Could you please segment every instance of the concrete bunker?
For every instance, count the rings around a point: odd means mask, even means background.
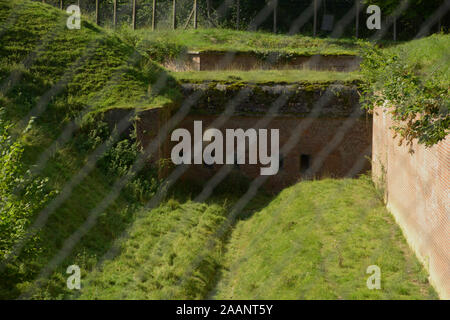
[[[183,128],[194,134],[194,121],[202,121],[204,128],[217,128],[225,135],[225,129],[279,129],[280,160],[278,173],[267,178],[264,187],[271,191],[278,191],[301,180],[328,177],[353,177],[370,169],[370,162],[367,158],[371,153],[372,131],[372,118],[361,109],[356,85],[345,84],[319,85],[281,85],[269,86],[247,85],[239,86],[208,83],[210,84],[183,84],[183,93],[187,97],[194,93],[200,93],[200,98],[191,109],[187,116],[173,128]],[[260,165],[249,164],[247,160],[245,164],[191,164],[180,179],[205,183],[220,171],[223,166],[228,166],[230,171],[252,180],[260,176]],[[146,145],[155,138],[169,115],[163,113],[163,109],[155,109],[141,113],[136,124],[137,136],[142,145]],[[158,152],[149,160],[155,163],[170,159],[171,150],[177,143],[170,140],[170,133],[162,142]],[[247,92],[232,106],[226,103],[239,92]],[[288,98],[285,103],[277,108],[275,102],[283,92]],[[223,117],[225,111],[229,116]]]
[[[245,71],[261,69],[269,70],[296,69],[305,69],[321,71],[334,71],[349,72],[359,70],[361,58],[354,55],[324,55],[320,54],[314,55],[299,55],[297,54],[287,55],[275,52],[265,55],[252,52],[233,52],[211,51],[188,51],[183,57],[173,60],[165,61],[164,66],[170,70],[175,71],[194,71],[227,70],[241,70]]]

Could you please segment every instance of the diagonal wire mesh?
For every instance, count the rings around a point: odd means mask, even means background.
[[[49,275],[54,268],[68,256],[75,245],[80,239],[95,223],[98,216],[117,196],[132,176],[142,168],[147,157],[153,153],[166,138],[171,129],[188,114],[190,108],[200,98],[198,93],[186,100],[173,118],[168,121],[168,125],[163,128],[156,139],[145,148],[143,154],[134,164],[130,173],[120,179],[114,184],[112,192],[91,212],[88,219],[64,244],[62,249],[41,273],[39,278],[43,278]],[[251,199],[266,179],[261,176],[252,183],[248,191],[238,202],[232,210],[226,225],[229,227],[236,216]],[[156,206],[167,190],[167,186],[173,185],[188,167],[180,166],[172,173],[148,204],[148,208]],[[344,137],[345,131],[350,129],[360,111],[354,117],[350,117],[343,125],[339,133],[321,152],[320,158],[324,159]],[[226,166],[207,183],[197,200],[204,201],[209,197],[215,186],[228,174]],[[91,155],[88,162],[88,168],[92,168],[99,157],[116,138],[114,138]],[[254,22],[250,24],[250,28],[256,28],[258,24],[266,19],[273,9],[269,4],[257,16]],[[353,8],[339,23],[334,36],[338,36],[343,30],[346,24],[350,23],[354,16]],[[75,185],[80,182],[87,172],[80,171],[76,182],[66,185],[67,189],[62,194],[67,197]],[[287,101],[286,93],[283,93],[271,109],[273,112]],[[307,16],[302,14],[291,29],[293,33],[307,20]],[[287,143],[282,150],[289,150],[305,128],[298,129],[298,134],[294,136],[291,143]],[[69,128],[67,132],[63,134],[60,143],[69,139],[75,130]],[[216,120],[216,124],[226,121],[232,113],[222,115]],[[263,126],[270,122],[270,116],[266,116],[256,124]],[[327,98],[315,105],[321,108],[326,104]],[[44,154],[39,162],[43,164],[48,160],[48,156]],[[233,60],[233,53],[226,55],[224,59],[229,61]],[[311,175],[317,170],[319,164],[309,170]],[[402,5],[402,10],[406,9],[408,1],[404,1]],[[45,223],[45,219],[38,223],[40,229]],[[241,91],[235,99],[239,102],[239,95],[246,95]],[[443,14],[436,14],[433,21],[439,18]],[[350,170],[349,175],[356,170],[355,167]],[[119,132],[124,129],[119,123]],[[308,14],[312,14],[312,10],[308,10]],[[329,93],[323,96],[329,98]],[[234,104],[231,103],[231,110]]]

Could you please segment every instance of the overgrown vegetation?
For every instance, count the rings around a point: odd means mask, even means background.
[[[262,70],[242,71],[234,70],[232,71],[203,71],[197,72],[193,71],[177,72],[172,73],[173,77],[182,82],[191,83],[212,82],[240,84],[286,84],[290,83],[303,84],[312,84],[317,83],[321,84],[332,83],[355,83],[362,78],[357,72],[342,72],[322,71],[300,70]]]
[[[371,109],[375,106],[381,106],[388,109],[396,123],[393,128],[410,146],[415,139],[427,146],[431,146],[444,139],[449,134],[450,116],[450,59],[448,55],[450,51],[450,35],[441,34],[413,41],[394,47],[383,49],[371,46],[366,49],[361,72],[365,81],[363,101],[366,108]]]
[[[9,133],[9,126],[4,121],[0,119],[0,197],[1,201],[0,212],[0,258],[8,257],[14,254],[13,249],[14,244],[19,240],[27,236],[26,230],[30,225],[31,220],[36,212],[42,209],[54,195],[55,191],[48,190],[48,178],[34,177],[23,162],[23,155],[24,149],[23,142],[19,139],[14,142]],[[31,237],[23,250],[25,258],[38,254],[40,250],[37,237]]]
[[[88,299],[202,299],[214,284],[214,278],[219,267],[225,242],[223,238],[218,238],[213,235],[225,220],[227,205],[194,203],[189,201],[180,204],[176,199],[171,199],[156,209],[146,213],[133,224],[129,231],[130,237],[120,244],[120,254],[113,259],[106,261],[101,268],[87,275],[83,281],[84,287],[79,298]]]
[[[0,98],[1,120],[1,160],[2,170],[0,174],[1,214],[0,298],[16,298],[25,292],[36,298],[56,298],[64,292],[64,282],[60,282],[66,267],[76,261],[82,268],[89,269],[133,219],[134,212],[145,203],[158,187],[158,180],[153,168],[147,167],[130,179],[121,192],[97,218],[95,226],[85,235],[47,281],[28,293],[28,289],[36,287],[33,281],[59,250],[64,241],[80,227],[109,193],[114,182],[129,172],[133,163],[141,153],[134,135],[126,136],[103,121],[102,110],[121,107],[144,109],[156,106],[173,105],[179,97],[175,80],[147,58],[135,52],[134,48],[122,41],[120,37],[101,29],[87,21],[83,21],[81,30],[67,30],[66,25],[67,15],[56,9],[30,1],[2,1],[0,3],[0,21],[4,29],[0,36],[0,79],[2,94]],[[29,228],[36,219],[45,216],[44,225],[31,234]],[[90,158],[103,144],[106,148],[95,157],[97,165],[89,166]],[[166,84],[153,91],[153,85],[161,75],[167,80]]]
[[[139,48],[148,53],[150,57],[156,61],[161,62],[169,58],[173,58],[179,56],[188,50],[199,51],[222,51],[251,52],[258,55],[266,55],[270,53],[277,52],[285,59],[300,55],[310,56],[315,54],[330,55],[358,55],[359,46],[355,40],[349,39],[316,38],[300,35],[280,35],[264,32],[239,31],[227,29],[214,29],[180,30],[173,31],[167,30],[152,32],[146,29],[140,29],[135,32],[141,40],[139,42]]]

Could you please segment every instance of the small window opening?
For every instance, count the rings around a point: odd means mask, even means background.
[[[279,170],[282,170],[284,166],[284,156],[280,154],[279,157]]]
[[[235,151],[234,156],[234,169],[240,170],[240,165],[239,167],[238,160],[237,151]]]
[[[211,164],[204,163],[204,166],[209,169],[213,169],[215,167],[213,166],[215,165]],[[215,150],[216,149],[212,150],[211,155],[213,157],[215,157]]]
[[[311,159],[310,155],[305,154],[301,154],[300,159],[300,172],[301,174],[305,174],[310,167],[310,157]]]

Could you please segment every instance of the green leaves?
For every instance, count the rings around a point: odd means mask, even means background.
[[[31,224],[31,220],[39,210],[43,208],[49,200],[56,192],[47,190],[48,179],[39,177],[34,177],[31,172],[27,170],[22,158],[24,148],[20,139],[13,141],[8,133],[11,127],[0,120],[0,257],[3,258],[10,253],[15,243],[26,236],[27,227]],[[24,249],[25,256],[38,252],[37,237],[28,240]]]
[[[383,106],[388,109],[395,123],[392,129],[396,131],[410,146],[415,138],[420,143],[430,147],[445,138],[449,132],[450,117],[449,112],[449,88],[444,80],[446,73],[438,68],[445,70],[445,60],[436,62],[426,70],[420,60],[405,48],[382,50],[374,46],[366,45],[363,50],[364,54],[364,60],[361,67],[364,78],[362,101],[364,107],[370,110],[375,106]],[[417,42],[414,46],[422,46],[427,44]]]

